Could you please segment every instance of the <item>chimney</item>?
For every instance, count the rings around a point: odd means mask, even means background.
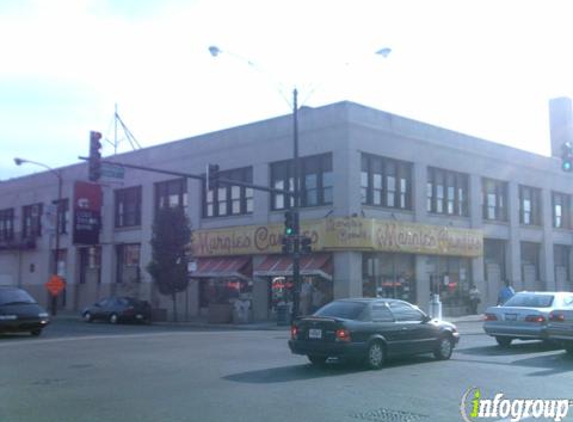
[[[573,145],[573,117],[572,102],[570,98],[564,97],[560,97],[549,100],[550,135],[551,143],[551,155],[555,157],[560,157],[562,149],[561,148],[565,142],[571,142]]]

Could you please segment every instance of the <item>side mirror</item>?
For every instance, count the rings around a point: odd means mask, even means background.
[[[423,320],[422,318],[422,323],[426,323],[432,320],[432,317],[428,315],[424,315]]]

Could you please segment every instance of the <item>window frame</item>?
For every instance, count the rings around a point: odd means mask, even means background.
[[[141,185],[114,190],[114,224],[115,228],[120,228],[137,227],[141,226],[142,200],[142,186]]]
[[[216,189],[212,189],[206,190],[206,186],[203,183],[202,190],[204,201],[202,201],[202,214],[203,218],[214,218],[245,215],[251,215],[254,211],[254,189],[251,187],[224,183],[226,184],[219,184]],[[221,179],[232,180],[249,184],[253,184],[253,166],[248,166],[218,172],[218,175]]]
[[[402,210],[412,210],[413,204],[412,198],[413,180],[413,164],[409,162],[387,157],[374,155],[367,153],[361,153],[361,160],[360,181],[361,203],[363,205]]]
[[[470,200],[469,183],[469,174],[433,167],[428,167],[427,172],[427,197],[426,209],[428,213],[452,216],[457,217],[469,217]]]

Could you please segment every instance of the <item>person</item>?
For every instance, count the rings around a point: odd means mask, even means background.
[[[505,280],[504,285],[500,291],[498,295],[498,305],[502,305],[508,301],[515,293],[515,291],[508,280]]]
[[[475,284],[472,284],[469,291],[470,312],[474,315],[477,314],[477,311],[479,303],[481,302],[480,293]]]
[[[313,313],[320,308],[323,304],[325,295],[323,293],[321,288],[317,285],[315,285],[312,294],[312,311]]]

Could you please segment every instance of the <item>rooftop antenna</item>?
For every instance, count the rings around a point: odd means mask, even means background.
[[[116,102],[115,106],[114,117],[114,139],[110,140],[106,138],[106,142],[110,143],[114,148],[114,155],[118,154],[117,153],[118,147],[125,139],[129,142],[132,149],[133,150],[141,149],[142,148],[138,141],[125,124],[121,118],[118,112],[118,107]],[[122,139],[118,138],[118,127],[123,131],[123,135]]]

